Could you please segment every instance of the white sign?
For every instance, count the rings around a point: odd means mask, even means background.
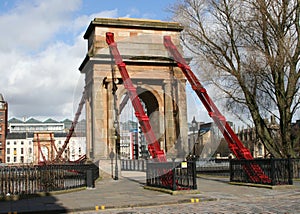
[[[181,162],[181,168],[187,168],[187,162]]]

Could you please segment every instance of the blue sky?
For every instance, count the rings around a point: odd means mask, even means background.
[[[120,16],[123,17],[129,16],[132,18],[144,18],[164,20],[169,20],[170,16],[166,11],[167,7],[177,2],[174,0],[154,0],[150,1],[144,0],[111,0],[107,1],[97,0],[86,0],[82,6],[82,12],[85,13],[91,13],[89,12],[95,13],[101,10],[118,10]]]
[[[15,117],[20,119],[34,117],[41,120],[51,117],[57,120],[62,120],[66,118],[73,119],[84,85],[84,77],[78,69],[86,54],[87,41],[82,38],[89,24],[95,17],[104,18],[117,18],[121,17],[149,19],[171,21],[171,15],[167,10],[170,6],[175,4],[178,0],[154,0],[150,1],[136,0],[15,0],[1,0],[0,5],[0,30],[1,34],[0,45],[0,91],[9,104],[9,118]],[[189,106],[200,106],[189,112],[187,120],[191,121],[194,114],[199,122],[209,120],[207,113],[194,92],[188,92]]]
[[[46,118],[51,117],[58,119],[73,118],[82,90],[84,79],[78,69],[85,56],[87,43],[83,38],[83,34],[91,21],[96,17],[118,18],[124,17],[163,20],[168,21],[171,14],[167,12],[166,8],[175,3],[175,0],[155,0],[149,1],[133,0],[23,0],[1,0],[0,5],[0,30],[1,34],[0,45],[0,91],[9,104],[9,118],[15,117],[19,118],[26,117]]]
[[[164,20],[168,20],[170,16],[166,11],[169,5],[175,4],[176,0],[154,0],[150,1],[144,0],[79,0],[71,0],[73,3],[74,1],[74,15],[76,16],[84,14],[86,15],[96,13],[103,11],[117,10],[120,17],[143,18],[155,19]],[[32,6],[38,7],[43,0],[1,0],[0,14],[11,13],[14,9],[23,7],[27,5]],[[70,0],[64,0],[62,1],[56,1],[63,7],[65,2]],[[50,2],[56,2],[51,0],[50,0]]]

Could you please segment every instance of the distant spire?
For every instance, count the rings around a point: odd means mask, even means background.
[[[0,92],[0,102],[5,102],[2,94]]]

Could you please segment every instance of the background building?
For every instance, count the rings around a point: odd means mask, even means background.
[[[15,118],[9,119],[9,123],[8,128],[10,133],[15,133],[44,132],[52,132],[61,133],[66,132],[65,127],[65,123],[56,121],[50,118],[44,121],[43,122],[33,118],[31,118],[27,120],[24,119],[23,121]]]
[[[194,117],[193,121],[192,121],[189,126],[190,127],[189,132],[189,145],[190,151],[189,155],[193,155],[201,159],[214,158],[227,158],[232,155],[227,143],[223,137],[223,135],[213,122],[206,123],[202,122],[197,122]],[[232,122],[228,122],[231,126],[232,126]]]
[[[6,147],[5,150],[6,154],[4,159],[7,164],[38,164],[44,161],[51,161],[56,157],[57,153],[63,146],[67,137],[68,131],[73,121],[66,119],[60,122],[54,120],[50,118],[44,121],[40,121],[34,118],[31,118],[27,120],[22,120],[15,118],[13,118],[8,121],[8,131],[5,143]],[[86,155],[85,121],[83,120],[78,122],[75,130],[66,148],[61,157],[69,161],[76,161]]]
[[[4,99],[1,93],[0,94],[0,163],[4,163],[5,161],[5,144],[7,132],[7,125],[8,109],[8,105],[6,101]]]
[[[298,120],[294,123],[292,123],[292,136],[295,142],[295,152],[299,158],[300,156],[300,120]]]
[[[250,151],[253,157],[256,158],[264,158],[268,156],[268,153],[263,144],[259,139],[254,128],[246,128],[248,129],[243,129],[239,130],[237,134],[239,138]]]
[[[120,124],[120,152],[121,158],[126,159],[138,159],[143,158],[141,159],[149,158],[148,145],[146,142],[144,134],[141,129],[141,128],[137,122],[130,120],[126,120],[128,121],[122,122]]]
[[[265,158],[269,156],[270,154],[267,150],[264,145],[259,138],[254,127],[253,128],[249,128],[238,130],[237,134],[239,138],[250,151],[254,158]],[[280,138],[279,137],[280,133],[279,129],[279,125],[276,121],[274,116],[271,116],[270,119],[266,118],[265,119],[266,124],[268,128],[271,132],[273,138],[278,139],[278,142],[280,142]]]
[[[10,164],[11,163],[33,163],[33,133],[27,134],[29,133],[8,133],[6,141],[6,163]]]

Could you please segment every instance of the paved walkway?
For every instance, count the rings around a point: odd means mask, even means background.
[[[262,203],[269,200],[270,201],[274,199],[278,200],[285,199],[285,205],[289,201],[296,201],[299,205],[300,197],[300,186],[298,182],[293,188],[279,188],[274,190],[270,189],[231,185],[230,185],[227,178],[204,177],[197,179],[199,194],[190,194],[171,195],[166,193],[144,189],[143,187],[145,180],[145,173],[137,172],[122,172],[122,176],[119,180],[105,179],[98,181],[94,189],[87,189],[79,191],[55,195],[26,199],[15,201],[5,201],[0,202],[0,213],[62,213],[71,213],[96,212],[97,208],[101,212],[110,213],[110,210],[123,209],[130,207],[142,207],[153,206],[157,207],[161,205],[180,206],[190,206],[191,198],[195,201],[205,202],[205,201],[213,203],[216,209],[218,204],[233,202],[237,204],[242,203],[247,206],[247,201],[256,201]],[[293,209],[300,211],[300,204],[297,208],[293,203]],[[153,213],[152,210],[147,213]]]

